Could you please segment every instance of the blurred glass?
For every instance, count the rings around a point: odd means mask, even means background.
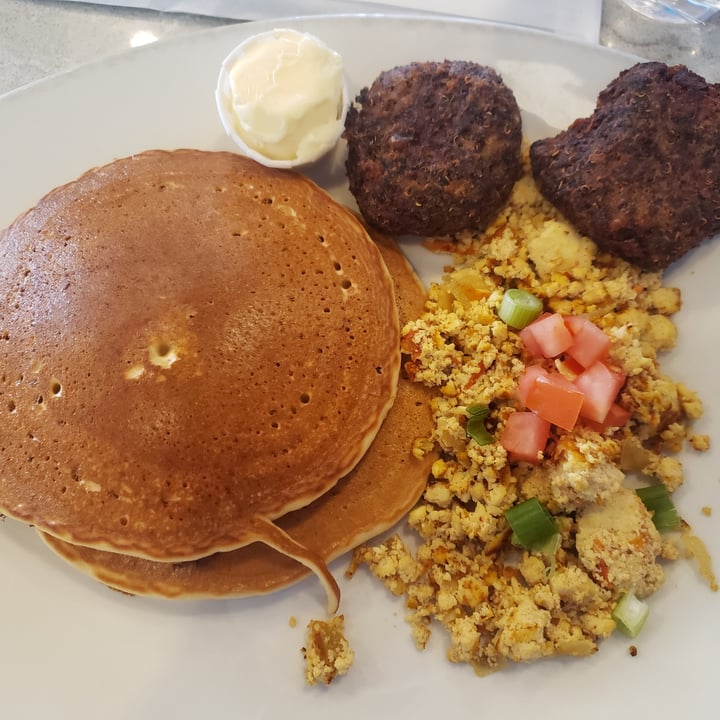
[[[671,23],[688,24],[702,24],[720,10],[720,0],[623,0],[627,5],[637,12],[649,18]]]

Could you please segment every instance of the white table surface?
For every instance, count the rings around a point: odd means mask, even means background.
[[[1,0],[0,5],[0,95],[47,76],[105,56],[126,50],[141,38],[152,36],[160,40],[232,22],[224,19],[54,0]],[[600,42],[607,46],[635,53],[645,58],[673,63],[684,63],[713,82],[720,82],[720,14],[703,26],[679,25],[650,21],[628,9],[620,0],[604,0]]]

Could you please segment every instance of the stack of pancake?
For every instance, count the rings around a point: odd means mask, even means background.
[[[336,610],[340,591],[326,563],[395,523],[421,495],[433,456],[413,458],[412,439],[429,434],[432,421],[426,389],[400,379],[399,320],[420,313],[425,295],[409,265],[390,238],[371,237],[355,216],[301,174],[265,168],[233,153],[181,150],[145,152],[96,169],[53,191],[0,235],[0,286],[5,294],[0,308],[0,393],[5,411],[0,428],[0,512],[34,526],[56,553],[110,586],[130,593],[180,597],[223,597],[249,595],[280,589],[314,571],[326,586],[330,611]]]

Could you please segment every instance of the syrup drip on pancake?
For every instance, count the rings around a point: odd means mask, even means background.
[[[340,601],[340,589],[334,577],[328,568],[326,563],[321,556],[297,542],[290,536],[270,521],[257,517],[253,521],[253,529],[257,537],[262,539],[263,544],[297,561],[315,573],[323,585],[327,595],[327,604],[328,612],[331,616],[338,610]]]

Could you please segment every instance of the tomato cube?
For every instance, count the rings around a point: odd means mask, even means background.
[[[530,337],[530,343],[539,349],[543,356],[547,358],[555,357],[566,351],[573,344],[573,336],[568,328],[562,315],[558,313],[553,313],[542,316],[524,328],[525,336],[521,336],[526,343],[525,337]]]
[[[564,317],[565,322],[568,328],[573,335],[577,334],[582,327],[588,319],[581,315],[569,315]]]
[[[547,377],[549,372],[539,365],[528,365],[520,379],[516,390],[516,394],[520,401],[525,405],[527,405],[527,396],[537,377],[542,376]]]
[[[610,408],[603,424],[608,427],[622,427],[630,420],[631,412],[617,403],[613,403]]]
[[[603,422],[599,423],[583,418],[583,425],[598,432],[602,432],[610,428],[615,428],[624,426],[630,418],[631,412],[616,403],[612,404]]]
[[[538,359],[543,357],[542,347],[541,346],[534,336],[531,323],[519,332],[519,336],[525,348],[532,358]]]
[[[539,375],[529,389],[526,402],[526,406],[546,420],[566,430],[571,430],[575,425],[584,402],[584,395],[574,382],[568,380],[558,373],[548,373],[546,377]]]
[[[542,458],[541,454],[546,446],[550,430],[550,423],[533,412],[525,411],[520,411],[512,414],[508,417],[500,437],[500,443],[509,452],[511,460],[520,460],[536,464],[540,463]]]
[[[566,318],[566,322],[573,335],[573,342],[566,352],[586,369],[594,363],[605,358],[609,351],[611,344],[610,337],[600,328],[587,318],[579,317],[573,317],[572,319]]]
[[[605,363],[598,361],[589,367],[575,379],[574,383],[584,396],[584,400],[580,413],[585,418],[600,423],[604,423],[610,409],[614,403],[625,380],[625,375],[609,368]]]

